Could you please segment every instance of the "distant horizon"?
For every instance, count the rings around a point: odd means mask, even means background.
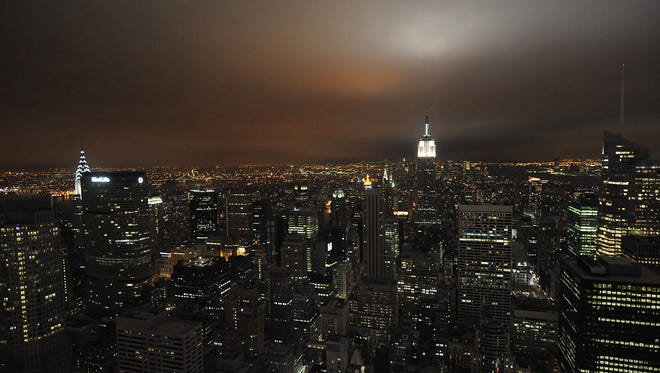
[[[224,168],[261,167],[277,167],[300,166],[338,166],[363,164],[377,164],[402,162],[403,158],[396,160],[390,159],[337,162],[291,163],[273,163],[251,164],[239,164],[235,165],[227,164],[205,165],[155,165],[145,166],[141,165],[127,166],[102,166],[94,167],[93,163],[89,165],[94,173],[96,169],[103,170],[120,170],[143,169],[165,168],[180,169],[201,169]],[[600,164],[601,158],[586,158],[571,157],[567,158],[561,158],[541,160],[496,160],[490,161],[486,160],[454,159],[436,160],[437,163],[450,162],[460,163],[465,162],[484,164],[528,163],[548,163],[570,161],[592,161]],[[75,169],[77,165],[71,166],[31,166],[11,168],[5,167],[0,167],[0,172],[27,171],[50,170],[48,169],[62,170]],[[407,162],[416,158],[406,159]]]

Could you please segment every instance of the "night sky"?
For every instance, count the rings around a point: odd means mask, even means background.
[[[521,160],[599,156],[603,129],[618,131],[620,64],[626,65],[626,124],[623,134],[656,150],[660,150],[660,1],[391,1],[155,1],[11,1],[0,5],[0,167],[76,166],[81,135],[92,167],[325,162],[412,158],[427,110],[431,117],[431,133],[438,143],[438,159]]]

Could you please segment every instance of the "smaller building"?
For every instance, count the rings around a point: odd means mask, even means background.
[[[157,372],[204,372],[203,358],[202,329],[200,322],[189,322],[168,318],[166,312],[142,311],[119,316],[116,320],[117,344],[117,358],[119,366],[119,372],[125,373],[134,372],[138,373]]]

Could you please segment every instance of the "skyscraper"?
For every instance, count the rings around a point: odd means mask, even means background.
[[[643,372],[660,371],[660,344],[658,340],[660,333],[660,297],[660,275],[656,274],[625,257],[600,257],[596,260],[588,258],[565,261],[562,266],[561,283],[563,290],[560,298],[559,333],[559,347],[560,353],[559,372]]]
[[[604,136],[602,154],[602,167],[601,176],[602,180],[599,200],[598,223],[598,253],[606,255],[617,255],[621,253],[621,238],[628,234],[630,229],[635,224],[634,179],[635,170],[640,161],[648,159],[648,150],[641,146],[628,140],[622,136],[605,131]]]
[[[308,266],[308,259],[311,255],[312,241],[308,239],[303,235],[295,233],[291,233],[286,236],[281,248],[281,265],[289,270],[295,283],[299,283],[306,282],[307,278],[307,273],[311,271],[311,266]]]
[[[208,239],[209,235],[217,234],[218,230],[218,195],[216,191],[212,190],[190,190],[190,203],[191,235],[193,240],[203,240]]]
[[[68,372],[70,368],[68,359],[66,338],[64,332],[64,276],[62,267],[59,223],[53,210],[50,196],[32,196],[25,195],[0,197],[0,371],[22,372],[27,371],[52,372]]]
[[[312,239],[316,237],[319,229],[318,216],[315,210],[310,208],[305,208],[293,207],[286,214],[288,225],[288,232],[300,234],[304,236],[308,239]]]
[[[74,184],[75,194],[81,195],[82,191],[81,181],[83,176],[84,175],[91,172],[91,170],[87,162],[84,150],[81,143],[81,147],[79,163],[74,176]]]
[[[238,244],[247,245],[251,243],[253,239],[251,221],[252,215],[252,207],[254,202],[258,199],[256,192],[247,187],[227,191],[225,195],[226,229],[227,235],[233,238]]]
[[[634,202],[634,210],[635,218],[630,231],[631,234],[639,236],[660,236],[660,160],[651,158],[637,162],[635,165],[632,193],[633,192],[632,198]]]
[[[387,265],[388,257],[385,244],[384,205],[383,197],[380,190],[372,187],[370,183],[365,183],[365,196],[363,222],[364,251],[362,261],[364,268],[364,276],[355,287],[349,298],[349,315],[350,327],[355,334],[364,338],[369,338],[373,341],[389,341],[392,336],[392,331],[398,320],[398,301],[395,278],[392,266]]]
[[[176,303],[181,307],[193,304],[212,316],[219,317],[222,304],[227,296],[231,287],[231,280],[228,266],[224,258],[206,257],[197,256],[188,260],[179,260],[173,269],[171,286]]]
[[[459,205],[458,212],[458,235],[459,239],[458,270],[458,319],[464,321],[470,320],[477,325],[481,318],[485,307],[488,306],[493,320],[500,322],[506,327],[510,323],[511,293],[511,242],[512,206],[482,205]]]
[[[429,119],[427,113],[425,123],[425,129],[424,134],[419,140],[417,149],[417,163],[416,178],[418,197],[415,212],[414,219],[417,224],[427,225],[440,223],[437,210],[433,202],[437,189],[436,150],[435,140],[430,135],[429,129],[430,129]]]
[[[238,286],[232,290],[228,298],[227,312],[226,313],[230,327],[238,332],[242,337],[245,342],[245,347],[246,353],[249,357],[254,358],[259,356],[263,353],[265,333],[265,303],[256,287]]]
[[[568,249],[570,254],[574,256],[591,256],[595,255],[596,249],[598,202],[594,195],[582,195],[568,202],[566,232]]]
[[[281,342],[286,341],[293,337],[293,299],[294,297],[293,284],[291,273],[287,268],[276,266],[269,267],[268,280],[268,323],[269,335],[274,339]]]
[[[123,172],[89,173],[82,178],[83,213],[83,229],[86,271],[88,282],[88,305],[98,308],[105,313],[114,314],[127,303],[140,302],[148,285],[152,283],[153,266],[150,246],[148,196],[147,178],[143,172]]]
[[[368,188],[365,191],[364,226],[363,225],[364,249],[363,259],[366,277],[372,280],[392,280],[394,275],[392,266],[386,266],[385,224],[384,215],[384,201],[380,189]]]

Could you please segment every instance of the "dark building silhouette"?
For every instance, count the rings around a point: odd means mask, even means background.
[[[225,208],[226,230],[227,235],[235,240],[235,242],[241,245],[247,245],[252,243],[254,237],[252,227],[253,204],[258,200],[258,196],[257,192],[248,187],[238,188],[227,191],[225,195]]]
[[[386,264],[392,261],[387,252],[385,242],[385,230],[384,203],[382,194],[380,189],[367,187],[365,191],[365,206],[363,218],[364,219],[363,228],[364,246],[363,262],[365,270],[364,273],[367,278],[373,280],[394,280],[394,274],[392,266]]]
[[[174,266],[171,280],[173,293],[176,302],[179,307],[189,307],[204,311],[217,319],[221,317],[222,307],[231,287],[231,281],[229,267],[223,258],[203,257],[195,257],[188,260],[181,260]]]
[[[650,268],[660,273],[660,236],[625,236],[622,240],[622,250],[623,254],[628,256],[637,262]]]
[[[14,195],[16,196],[0,196],[0,372],[70,372],[70,358],[64,332],[65,300],[59,222],[53,210],[51,196]]]
[[[231,290],[228,298],[226,316],[229,327],[238,332],[244,342],[244,348],[246,355],[250,358],[256,358],[263,354],[264,350],[265,330],[265,303],[259,292],[256,288],[249,286],[239,286]]]
[[[117,357],[120,373],[177,372],[200,372],[204,371],[202,332],[201,323],[168,318],[166,312],[156,312],[144,311],[129,313],[118,317],[116,321],[117,343]]]
[[[216,235],[218,232],[218,193],[213,190],[190,190],[190,219],[191,235],[193,240],[204,240],[208,239],[210,235]]]
[[[153,271],[148,202],[148,182],[144,172],[125,172],[87,173],[82,180],[82,201],[83,241],[85,253],[86,276],[88,280],[88,288],[87,305],[104,313],[115,314],[126,304],[146,302],[145,293],[152,282]]]

